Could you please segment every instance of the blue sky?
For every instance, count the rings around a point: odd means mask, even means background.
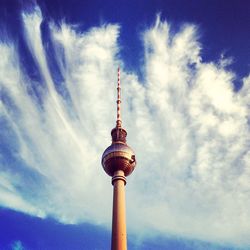
[[[129,249],[217,249],[250,249],[250,144],[249,140],[250,56],[250,5],[248,1],[158,1],[57,1],[8,1],[0,0],[0,92],[1,96],[0,113],[0,249],[109,249],[110,243],[112,188],[109,178],[101,168],[100,159],[103,151],[110,143],[110,131],[115,124],[115,90],[117,65],[121,66],[122,101],[123,123],[128,133],[128,142],[136,152],[138,164],[126,187],[128,242]]]

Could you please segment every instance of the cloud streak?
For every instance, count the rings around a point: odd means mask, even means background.
[[[169,24],[158,17],[154,25],[145,30],[143,40],[145,50],[143,70],[144,80],[140,82],[136,73],[126,71],[125,63],[119,55],[119,26],[109,24],[99,27],[95,27],[84,33],[77,32],[67,24],[63,24],[59,27],[51,23],[48,28],[49,34],[45,35],[41,32],[42,16],[38,8],[33,13],[23,14],[24,32],[25,40],[41,80],[34,81],[24,69],[20,55],[12,43],[1,43],[0,48],[3,59],[0,63],[1,104],[0,109],[1,132],[0,205],[43,217],[52,216],[65,223],[87,222],[110,225],[112,189],[109,180],[101,168],[100,159],[103,151],[110,143],[109,131],[115,124],[115,96],[116,66],[121,65],[122,70],[121,74],[123,97],[123,123],[128,132],[128,142],[136,151],[139,166],[128,180],[127,191],[128,226],[132,232],[139,230],[144,234],[152,231],[217,242],[237,244],[250,244],[249,238],[250,228],[250,187],[249,114],[250,76],[245,76],[243,86],[236,94],[233,84],[235,75],[226,69],[223,62],[203,62],[201,55],[202,45],[198,42],[196,26],[186,25],[177,33],[172,33]],[[52,49],[48,50],[47,43],[52,44]]]

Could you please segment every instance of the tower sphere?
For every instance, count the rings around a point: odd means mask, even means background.
[[[123,171],[125,176],[126,176],[130,175],[133,171],[136,165],[135,154],[131,147],[130,147],[125,143],[120,141],[116,141],[111,144],[104,152],[102,156],[102,165],[105,171],[108,175],[113,176],[116,171],[121,170]]]

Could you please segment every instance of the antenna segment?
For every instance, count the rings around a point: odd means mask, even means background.
[[[116,127],[121,127],[122,123],[121,116],[121,94],[120,79],[120,69],[118,66],[118,75],[117,90],[117,116]]]

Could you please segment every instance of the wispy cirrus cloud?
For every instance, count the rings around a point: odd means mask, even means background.
[[[139,165],[132,176],[128,178],[127,193],[128,226],[132,232],[139,230],[143,232],[152,231],[217,242],[249,245],[250,196],[249,107],[249,76],[244,77],[242,89],[236,93],[233,86],[234,74],[226,69],[224,63],[203,62],[201,55],[202,46],[197,39],[197,31],[195,26],[187,25],[177,33],[173,33],[168,23],[157,18],[154,26],[148,28],[144,33],[143,39],[145,51],[144,81],[140,82],[135,72],[127,72],[123,59],[119,57],[119,26],[110,24],[93,28],[83,33],[76,32],[73,28],[66,24],[59,26],[49,25],[49,36],[41,32],[42,15],[38,8],[32,13],[23,15],[24,29],[24,36],[37,71],[41,77],[37,82],[31,79],[20,59],[20,55],[14,45],[1,43],[0,49],[4,59],[0,62],[1,110],[1,167],[0,201],[1,205],[39,216],[52,216],[66,223],[75,223],[86,221],[110,225],[111,197],[112,187],[100,164],[100,158],[105,147],[110,144],[109,132],[115,124],[115,99],[116,65],[122,65],[123,123],[128,132],[128,142],[135,149]]]

